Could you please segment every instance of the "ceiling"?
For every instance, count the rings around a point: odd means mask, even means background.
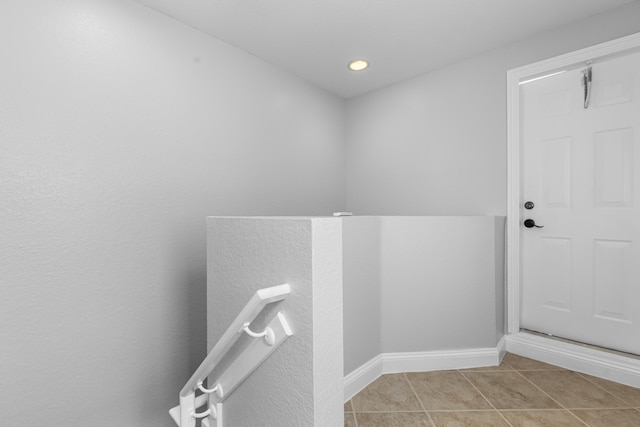
[[[515,41],[530,35],[564,25],[636,0],[137,0],[148,6],[280,67],[344,98],[353,97]],[[357,73],[347,70],[348,61],[357,58],[367,59],[371,64],[367,70]]]

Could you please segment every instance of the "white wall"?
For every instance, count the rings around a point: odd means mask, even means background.
[[[504,333],[504,217],[476,216],[354,216],[343,219],[344,327],[345,374],[350,374],[380,353],[394,353],[495,348]]]
[[[345,209],[342,101],[250,56],[132,2],[115,0],[4,0],[0,6],[0,156],[0,340],[4,352],[0,367],[3,424],[36,425],[40,420],[23,416],[35,409],[45,412],[50,425],[94,425],[117,426],[171,425],[165,410],[176,403],[176,392],[205,352],[205,299],[204,216],[213,215],[323,214]],[[619,10],[506,47],[351,101],[348,110],[348,207],[356,212],[378,214],[505,214],[506,135],[504,74],[507,69],[640,30],[640,6],[637,2]]]
[[[357,214],[368,215],[506,215],[506,70],[640,31],[640,1],[628,5],[557,30],[548,32],[350,100],[347,107],[347,209]]]
[[[208,348],[213,347],[255,292],[261,288],[287,283],[291,286],[291,294],[277,309],[284,313],[294,334],[224,402],[224,424],[235,427],[309,427],[313,426],[342,427],[343,419],[342,306],[342,221],[338,218],[228,218],[210,217],[208,221]],[[254,330],[261,330],[258,317]]]
[[[344,371],[345,375],[353,371],[381,353],[381,337],[380,333],[381,323],[381,306],[380,295],[381,291],[380,272],[380,217],[354,216],[342,218],[343,226],[343,246],[344,310]]]
[[[448,216],[444,217],[381,217],[380,245],[381,251],[381,352],[386,353],[473,349],[495,347],[503,334],[496,331],[503,318],[503,312],[498,312],[497,301],[504,297],[504,284],[502,271],[496,271],[497,257],[504,258],[504,244],[496,237],[502,234],[504,218],[471,216],[461,217]]]
[[[0,284],[0,340],[2,351],[0,398],[1,425],[120,426],[171,426],[167,410],[177,403],[177,393],[206,351],[205,216],[214,215],[326,214],[344,208],[343,101],[250,56],[133,2],[106,0],[4,0],[0,5]]]

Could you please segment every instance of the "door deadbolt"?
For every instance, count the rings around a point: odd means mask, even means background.
[[[524,207],[525,209],[530,210],[534,208],[535,206],[535,204],[531,201],[527,201],[526,203],[525,201]]]

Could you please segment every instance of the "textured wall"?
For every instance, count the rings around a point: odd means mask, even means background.
[[[177,404],[178,391],[206,353],[205,216],[216,214],[325,214],[344,209],[343,112],[342,101],[251,56],[131,1],[93,0],[8,0],[0,2],[0,255],[1,425],[40,426],[42,417],[25,415],[42,410],[49,426],[171,426],[167,410]]]
[[[287,282],[293,290],[281,308],[295,333],[226,400],[224,405],[225,423],[233,427],[316,426],[339,427],[343,425],[342,412],[343,403],[342,332],[342,279],[341,220],[334,218],[208,218],[208,344],[211,348],[257,289]]]
[[[313,325],[314,347],[313,369],[314,381],[314,426],[344,427],[344,383],[343,379],[344,369],[343,324],[343,260],[342,237],[342,220],[334,218],[322,219],[315,217],[312,221],[312,232],[313,252],[312,256],[313,274]]]
[[[506,174],[507,170],[506,147],[506,70],[640,31],[640,2],[634,2],[610,12],[523,40],[490,52],[467,59],[435,71],[350,100],[347,109],[347,209],[360,215],[506,215]]]

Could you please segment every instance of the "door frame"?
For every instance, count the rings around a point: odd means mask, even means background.
[[[522,220],[521,213],[522,164],[520,108],[520,82],[538,77],[552,74],[560,71],[584,67],[588,61],[596,61],[640,50],[640,33],[631,35],[517,68],[507,71],[507,232],[507,246],[506,250],[507,262],[507,334],[516,334],[520,332],[521,286],[522,273],[521,269],[522,259],[521,237],[522,229],[520,225]]]

